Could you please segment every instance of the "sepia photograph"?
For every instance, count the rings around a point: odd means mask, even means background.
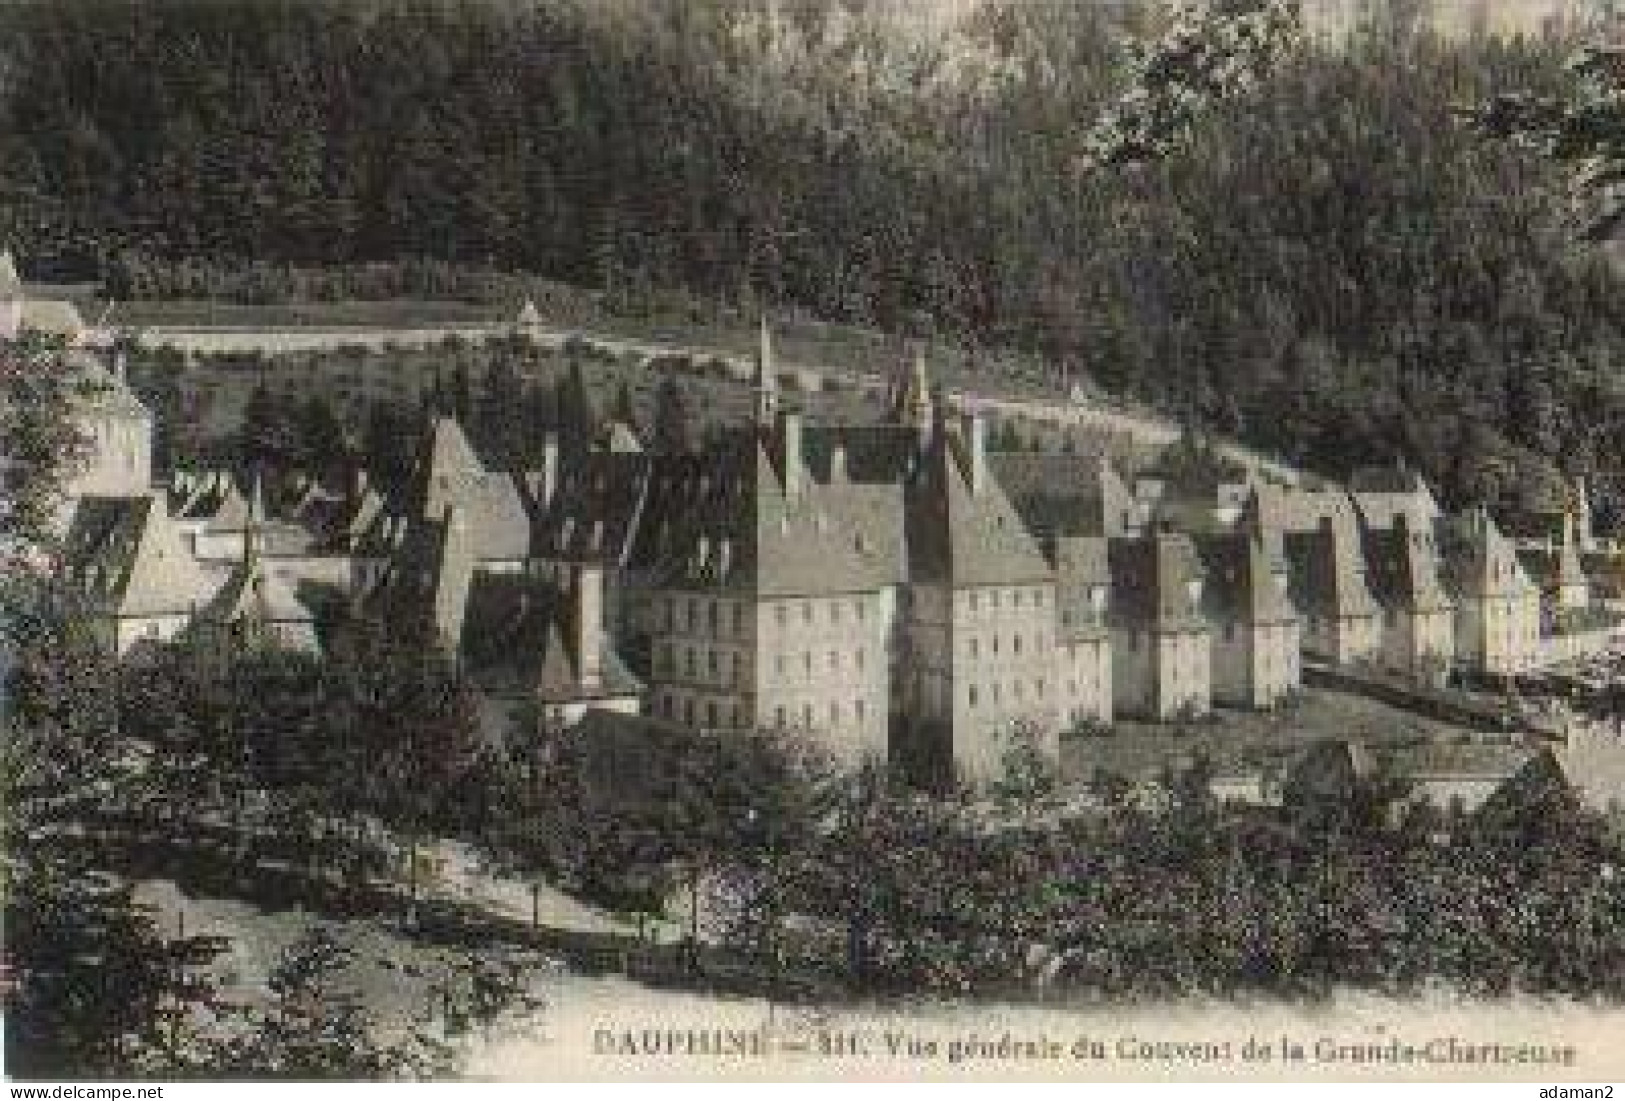
[[[1625,0],[0,0],[0,1073],[12,1097],[197,1098],[274,1083],[406,1083],[441,1094],[509,1083],[1241,1083],[1524,1085],[1519,1097],[1611,1097],[1625,1054]]]

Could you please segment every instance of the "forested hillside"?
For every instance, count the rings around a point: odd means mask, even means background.
[[[1345,47],[1302,43],[1257,87],[1201,115],[1188,142],[1151,164],[1106,166],[1090,155],[1089,134],[1130,73],[1126,48],[1164,23],[1151,5],[984,0],[947,36],[912,36],[842,0],[669,0],[640,4],[539,0],[531,5],[71,2],[7,6],[0,69],[0,232],[47,274],[103,277],[123,296],[242,292],[241,270],[264,298],[297,290],[280,268],[415,259],[529,271],[595,288],[626,310],[772,307],[905,332],[927,328],[977,344],[1018,344],[1130,394],[1332,473],[1400,453],[1435,477],[1453,501],[1550,491],[1556,474],[1617,470],[1625,431],[1625,295],[1618,276],[1564,233],[1560,176],[1529,153],[1471,132],[1455,109],[1508,88],[1557,87],[1569,43],[1434,38],[1388,17],[1407,5],[1382,3]]]

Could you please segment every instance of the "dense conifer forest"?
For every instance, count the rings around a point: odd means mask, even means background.
[[[457,293],[459,270],[514,269],[594,288],[622,310],[773,310],[1038,352],[1069,372],[1333,474],[1400,454],[1432,476],[1450,501],[1551,496],[1557,475],[1617,471],[1625,418],[1625,293],[1603,257],[1569,233],[1562,170],[1517,144],[1485,137],[1459,111],[1510,89],[1561,89],[1574,41],[1432,35],[1409,5],[1373,0],[1347,42],[1301,37],[1242,91],[1217,97],[1163,155],[1126,164],[1097,156],[1098,127],[1136,78],[1136,47],[1166,30],[1170,16],[1153,3],[981,2],[948,34],[907,34],[883,7],[829,0],[502,4],[285,2],[116,4],[82,1],[8,6],[0,78],[0,229],[45,276],[104,279],[117,297],[298,297],[301,271],[347,267],[355,285],[323,288],[364,297],[401,292],[390,263],[442,274],[432,291]]]

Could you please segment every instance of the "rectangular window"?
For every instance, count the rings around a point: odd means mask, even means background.
[[[861,699],[854,701],[853,709],[855,720],[860,723],[865,720],[866,714],[866,706],[864,700]]]
[[[787,715],[785,707],[781,705],[775,708],[775,721],[778,728],[785,728],[787,721]]]
[[[838,602],[832,601],[829,606],[829,610],[830,620],[832,624],[839,624],[841,617],[841,610]]]
[[[787,606],[783,603],[775,604],[775,617],[778,627],[784,627],[787,625],[788,613]]]

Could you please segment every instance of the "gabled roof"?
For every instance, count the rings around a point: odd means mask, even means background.
[[[214,588],[184,546],[159,497],[149,494],[141,497],[84,497],[77,502],[62,557],[68,578],[107,614],[122,617],[143,617],[189,613],[209,598]]]
[[[1141,537],[1110,539],[1107,549],[1112,578],[1111,623],[1123,629],[1168,632],[1206,631],[1207,623],[1201,612],[1202,593],[1206,583],[1204,570],[1191,537],[1181,533],[1158,531]]]
[[[1053,541],[1051,553],[1056,572],[1056,601],[1058,609],[1058,638],[1067,642],[1100,637],[1107,632],[1111,581],[1108,540],[1101,536],[1060,536]]]
[[[604,445],[605,449],[613,453],[626,454],[642,453],[645,449],[633,428],[623,421],[615,420],[609,424]]]
[[[475,576],[475,558],[468,524],[455,507],[441,520],[390,521],[384,529],[401,532],[399,544],[394,548],[379,587],[365,599],[373,613],[449,653],[456,650],[461,640],[468,596]]]
[[[913,475],[921,459],[921,435],[914,428],[902,425],[879,423],[855,425],[807,425],[802,433],[805,459],[817,480],[828,483],[846,481],[861,484],[898,483]]]
[[[1033,453],[992,453],[987,457],[991,471],[1034,535],[1087,536],[1118,536],[1127,534],[1137,509],[1131,492],[1106,458],[1088,455]]]
[[[136,396],[125,379],[114,374],[100,356],[82,351],[70,351],[64,360],[73,370],[72,407],[76,413],[116,417],[131,421],[152,422],[152,413]]]
[[[1364,547],[1372,595],[1383,605],[1418,612],[1447,610],[1452,606],[1441,580],[1439,554],[1431,523],[1421,531],[1412,527],[1403,513],[1394,517],[1394,526],[1387,530],[1364,529]]]
[[[1031,583],[1054,579],[1053,569],[990,470],[983,473],[980,486],[972,487],[974,459],[970,444],[960,433],[939,433],[916,476],[907,483],[905,495],[906,535],[910,578],[915,581],[963,586],[983,586]]]
[[[1289,596],[1290,577],[1283,552],[1271,548],[1259,532],[1238,532],[1197,537],[1196,544],[1206,570],[1203,606],[1208,615],[1218,621],[1244,621],[1254,623],[1281,623],[1296,620],[1297,612]]]
[[[576,454],[561,466],[551,502],[537,520],[535,550],[538,557],[576,561],[589,560],[624,566],[632,564],[638,538],[652,505],[674,511],[683,494],[675,486],[679,464],[640,453],[589,452]]]
[[[1521,564],[1514,543],[1502,534],[1485,509],[1475,508],[1467,513],[1441,521],[1436,528],[1443,563],[1442,574],[1447,591],[1458,597],[1506,596],[1533,593],[1535,587]]]
[[[1371,592],[1359,526],[1351,510],[1345,507],[1322,516],[1310,531],[1288,531],[1283,542],[1290,573],[1290,592],[1294,605],[1305,615],[1323,618],[1345,618],[1377,615],[1381,610]]]
[[[466,526],[473,553],[480,560],[522,560],[530,554],[531,521],[520,487],[513,474],[485,470],[459,424],[452,417],[436,417],[426,436],[412,475],[412,495],[418,516],[428,521],[440,521],[454,505]]]
[[[860,550],[860,537],[834,507],[840,495],[827,492],[803,469],[796,473],[794,491],[787,491],[785,472],[775,465],[762,440],[753,440],[747,453],[712,457],[713,474],[696,485],[699,494],[689,502],[693,518],[688,522],[668,520],[663,582],[671,587],[726,588],[750,592],[765,598],[868,591],[886,582],[884,560]]]
[[[644,686],[627,668],[606,632],[600,631],[599,678],[597,684],[584,684],[579,653],[575,651],[574,607],[568,596],[552,586],[519,576],[477,574],[470,588],[461,634],[461,651],[472,673],[488,691],[505,695],[533,695],[544,702],[561,703],[630,698],[641,694]]]
[[[420,516],[436,520],[444,515],[447,504],[462,503],[460,498],[468,484],[477,480],[486,472],[456,419],[446,416],[435,417],[423,439],[413,468],[411,485],[414,504]]]

